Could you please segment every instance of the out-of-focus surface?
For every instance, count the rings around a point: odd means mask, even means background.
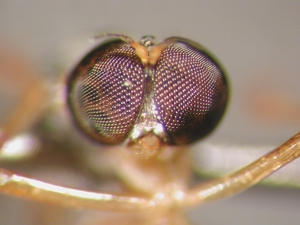
[[[0,122],[12,105],[3,94],[8,93],[14,96],[19,86],[12,88],[7,84],[21,83],[24,78],[17,55],[9,56],[10,52],[18,52],[32,65],[34,72],[53,80],[67,70],[91,45],[88,41],[91,36],[105,32],[114,32],[123,33],[137,39],[146,34],[154,35],[160,40],[172,36],[182,36],[200,43],[210,49],[224,65],[229,75],[232,92],[229,108],[219,129],[204,141],[209,142],[277,146],[283,142],[299,130],[300,122],[300,93],[299,89],[300,77],[299,61],[300,57],[300,31],[299,27],[300,15],[300,3],[296,1],[187,1],[110,1],[62,1],[58,2],[42,1],[0,1],[0,76],[1,97]],[[192,223],[204,225],[235,224],[298,224],[300,220],[298,210],[300,206],[300,190],[266,188],[256,187],[240,195],[198,207],[192,210],[190,215]],[[50,210],[44,211],[37,205],[16,199],[0,196],[0,224],[7,224],[31,224],[28,214],[38,212],[54,221],[50,224],[58,224],[59,217]],[[12,67],[16,67],[11,74],[5,70],[8,57]],[[69,210],[63,210],[60,214],[69,213]],[[80,217],[80,211],[75,217]]]

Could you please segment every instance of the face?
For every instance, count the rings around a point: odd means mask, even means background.
[[[224,70],[216,60],[199,44],[183,38],[169,38],[157,45],[154,37],[146,36],[138,43],[122,36],[116,40],[112,40],[100,45],[83,58],[71,73],[68,80],[68,103],[76,123],[83,132],[93,139],[104,144],[116,145],[124,142],[133,145],[148,136],[156,137],[159,141],[159,146],[174,145],[185,145],[197,141],[211,132],[219,122],[226,108],[228,95],[228,88]]]

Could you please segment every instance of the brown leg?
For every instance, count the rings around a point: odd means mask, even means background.
[[[192,206],[197,204],[206,202],[228,196],[241,191],[254,185],[275,171],[279,169],[290,162],[296,159],[300,156],[300,133],[297,133],[296,135],[279,147],[273,151],[267,154],[246,167],[235,172],[230,175],[201,184],[189,192],[185,198],[182,203],[186,206]]]
[[[2,96],[5,96],[8,101],[11,101],[10,95],[18,94],[18,100],[14,103],[14,107],[6,118],[1,119],[2,123],[0,126],[0,151],[4,143],[9,139],[30,127],[35,120],[39,118],[43,108],[49,103],[49,90],[34,66],[32,66],[26,57],[21,55],[18,51],[14,51],[12,48],[0,46],[0,62],[1,66],[0,71],[0,92]],[[2,103],[1,107],[5,107]]]
[[[14,136],[27,129],[41,116],[41,114],[47,103],[49,103],[49,95],[46,88],[42,82],[37,80],[29,85],[22,94],[22,98],[16,105],[14,109],[5,121],[1,128],[0,139],[0,147],[8,140]]]

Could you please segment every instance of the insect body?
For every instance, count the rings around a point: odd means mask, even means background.
[[[108,160],[113,167],[115,172],[126,187],[122,192],[91,192],[63,187],[20,176],[6,170],[0,170],[0,191],[8,194],[25,197],[44,202],[50,202],[75,207],[101,210],[158,213],[174,216],[174,211],[179,212],[185,208],[233,194],[255,184],[273,172],[299,156],[299,142],[300,134],[298,134],[277,149],[254,162],[248,166],[227,176],[206,182],[190,188],[191,173],[188,154],[184,146],[205,136],[211,132],[220,120],[225,110],[228,96],[228,89],[224,71],[220,66],[203,47],[187,39],[173,37],[157,44],[152,36],[143,37],[139,43],[123,35],[107,34],[102,36],[112,36],[117,39],[100,45],[81,60],[69,75],[67,83],[67,99],[74,121],[83,132],[94,141],[111,146],[109,150],[110,159]],[[5,143],[17,130],[12,121],[4,126],[0,142]],[[25,117],[16,117],[21,125],[27,121]],[[24,101],[32,102],[27,97]],[[18,113],[22,115],[22,110]]]

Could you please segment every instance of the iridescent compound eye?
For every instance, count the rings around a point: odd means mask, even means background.
[[[224,72],[220,66],[203,47],[189,40],[175,37],[169,38],[160,44],[156,44],[154,38],[150,36],[145,37],[138,43],[125,36],[111,35],[121,39],[110,41],[99,46],[82,59],[69,76],[68,87],[68,102],[75,120],[81,129],[92,138],[104,144],[116,144],[126,141],[133,141],[149,134],[157,136],[166,144],[174,145],[191,143],[203,137],[212,131],[220,120],[226,107],[228,95],[228,88]]]

